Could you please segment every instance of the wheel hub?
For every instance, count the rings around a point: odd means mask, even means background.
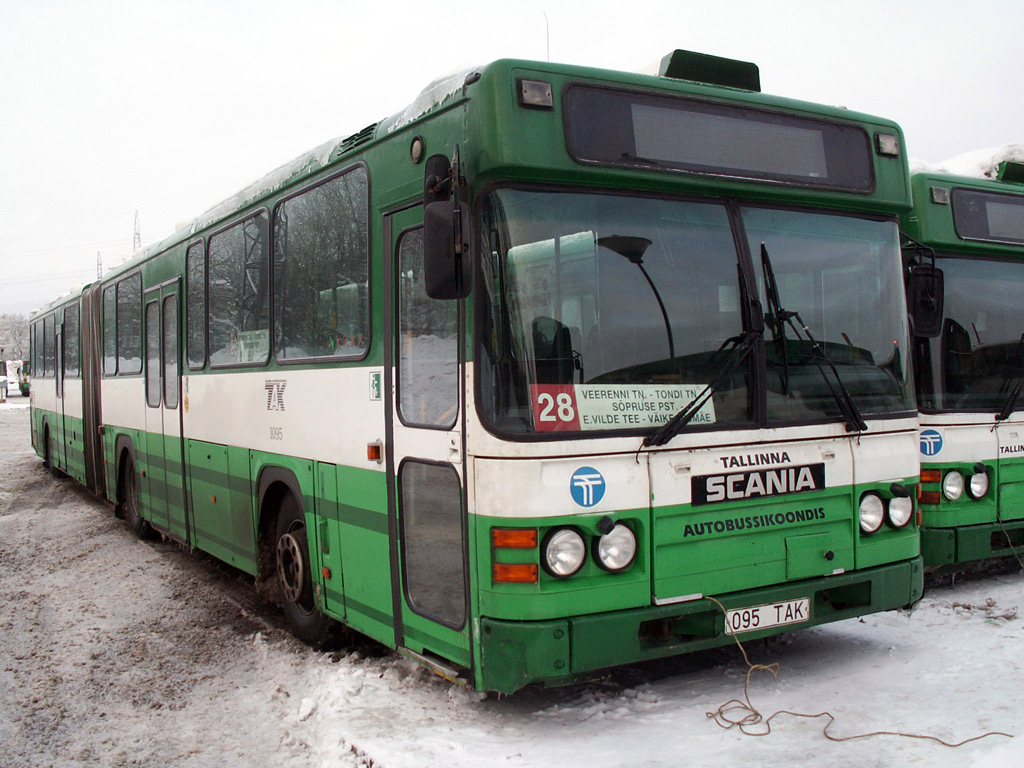
[[[284,598],[290,603],[298,604],[305,583],[305,572],[301,548],[297,539],[292,533],[289,532],[280,537],[277,546],[276,554],[279,578]]]

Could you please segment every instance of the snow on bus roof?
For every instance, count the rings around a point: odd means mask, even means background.
[[[336,137],[276,168],[193,219],[184,223],[171,235],[125,257],[114,269],[161,251],[171,244],[186,239],[194,233],[239,210],[265,195],[282,187],[294,178],[314,172],[327,165],[338,148],[345,143],[347,137]],[[479,71],[479,67],[463,68],[436,79],[427,85],[412,103],[403,110],[380,124],[387,124],[387,133],[394,132],[424,116],[453,97],[465,86],[467,78],[473,73]],[[56,305],[85,286],[74,288],[66,294],[37,310],[34,314]]]
[[[332,139],[280,166],[208,210],[192,221],[189,227],[190,234],[243,207],[250,202],[281,186],[294,176],[314,171],[326,165],[336,147],[345,140],[341,137]]]
[[[280,166],[209,209],[194,219],[171,237],[177,239],[186,232],[190,235],[244,207],[255,200],[283,186],[292,178],[313,172],[327,165],[338,147],[346,141],[346,137],[336,137]],[[428,84],[412,103],[402,111],[385,122],[391,123],[387,129],[389,133],[399,129],[422,117],[454,96],[463,87],[468,76],[479,68],[466,68],[441,77]]]
[[[1000,163],[1007,161],[1024,163],[1024,145],[1016,143],[967,152],[941,162],[932,164],[917,160],[911,162],[911,173],[936,173],[978,178],[988,178],[993,179],[997,177]]]
[[[414,101],[395,117],[387,129],[389,133],[400,129],[420,118],[447,101],[458,93],[466,84],[467,78],[472,74],[479,71],[480,67],[472,67],[458,70],[434,80],[420,93]]]

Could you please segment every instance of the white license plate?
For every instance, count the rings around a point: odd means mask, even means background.
[[[726,610],[725,634],[732,635],[761,630],[774,627],[800,623],[809,620],[809,598],[803,598],[794,600],[737,609]]]

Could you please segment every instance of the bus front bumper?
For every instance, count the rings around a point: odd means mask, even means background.
[[[926,566],[938,566],[1013,555],[1015,549],[1020,553],[1024,548],[1024,519],[996,523],[962,526],[951,528],[921,527],[921,550]]]
[[[706,598],[686,602],[545,621],[519,622],[482,617],[480,624],[481,663],[475,682],[478,689],[510,693],[534,682],[556,685],[584,679],[605,668],[700,650],[733,642],[733,635],[726,634],[723,610]],[[921,598],[923,590],[923,561],[918,557],[908,561],[853,572],[716,596],[725,610],[779,603],[808,598],[810,605],[809,617],[802,622],[739,634],[742,641],[911,605]]]

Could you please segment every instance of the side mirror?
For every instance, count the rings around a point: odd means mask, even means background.
[[[447,300],[462,299],[469,295],[471,284],[471,267],[469,237],[469,219],[468,206],[454,201],[443,200],[429,203],[424,207],[424,238],[423,242],[424,278],[427,295],[433,299]]]
[[[929,265],[921,264],[913,268],[909,275],[907,285],[907,296],[908,310],[912,322],[914,337],[934,338],[940,335],[942,327],[944,304],[944,279],[942,270]]]

